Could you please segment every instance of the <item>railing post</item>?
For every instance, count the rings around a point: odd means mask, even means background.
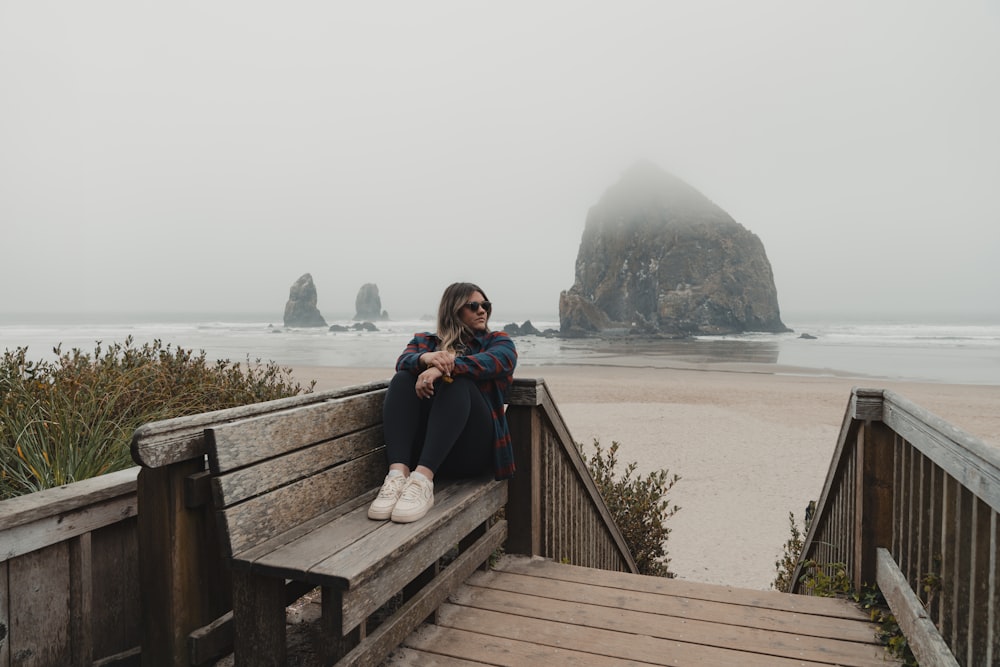
[[[185,501],[186,478],[204,469],[200,459],[190,459],[158,468],[143,468],[139,474],[138,484],[140,567],[140,586],[143,614],[142,663],[144,667],[158,666],[185,666],[191,663],[188,646],[188,633],[214,620],[204,602],[210,578],[202,568],[204,562],[196,556],[204,552],[205,529],[202,510],[187,508]]]
[[[540,412],[537,408],[537,385],[529,385],[527,381],[516,382],[506,413],[511,434],[516,471],[508,486],[508,500],[505,513],[508,524],[508,535],[505,547],[507,552],[532,556],[542,554],[541,470],[542,432]]]
[[[855,451],[856,459],[855,508],[854,525],[853,584],[855,589],[860,591],[863,585],[875,585],[877,569],[877,547],[891,548],[893,512],[893,468],[894,464],[893,431],[880,421],[867,420],[858,431]]]

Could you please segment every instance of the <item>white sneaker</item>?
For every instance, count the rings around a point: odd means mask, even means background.
[[[397,502],[400,497],[407,482],[407,477],[401,474],[397,475],[387,475],[381,488],[378,495],[369,508],[368,513],[369,518],[375,520],[385,520],[389,519]]]
[[[433,481],[411,474],[402,492],[391,513],[391,521],[399,523],[407,523],[416,521],[425,516],[434,503],[433,490]]]

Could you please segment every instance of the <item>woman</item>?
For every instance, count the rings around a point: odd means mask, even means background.
[[[447,287],[440,302],[437,319],[437,333],[417,333],[396,361],[396,372],[385,395],[383,421],[389,470],[382,487],[367,513],[370,519],[407,523],[421,519],[433,505],[433,481],[436,475],[455,477],[477,476],[492,468],[496,479],[510,478],[514,471],[513,453],[504,407],[517,359],[516,347],[506,332],[491,332],[488,327],[492,306],[482,289],[471,283],[455,283]]]

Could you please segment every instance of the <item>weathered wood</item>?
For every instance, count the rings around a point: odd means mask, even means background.
[[[188,638],[191,665],[202,665],[212,660],[220,658],[232,652],[234,632],[233,625],[233,612],[230,610],[210,623],[193,631]],[[291,605],[306,594],[312,591],[316,587],[300,582],[289,581],[285,585],[285,606]]]
[[[9,637],[11,658],[18,667],[43,667],[72,664],[71,630],[70,569],[69,546],[66,541],[21,556],[8,562],[10,582],[9,612],[10,616]],[[29,587],[22,582],[31,582]]]
[[[90,533],[91,566],[87,576],[91,581],[93,600],[89,622],[93,629],[93,656],[113,656],[120,653],[128,654],[142,643],[141,627],[138,620],[142,617],[142,606],[139,589],[139,556],[138,519],[134,517],[105,527]]]
[[[966,664],[973,664],[978,656],[986,656],[990,646],[990,636],[991,632],[989,606],[990,601],[989,592],[990,567],[991,555],[996,553],[996,546],[991,537],[991,517],[995,515],[986,503],[975,497],[972,501],[970,555],[969,571],[975,573],[969,588],[968,615],[969,637]]]
[[[776,591],[741,589],[728,586],[690,582],[684,580],[595,569],[577,566],[570,566],[540,558],[505,557],[501,568],[503,572],[580,584],[596,583],[616,589],[631,599],[633,592],[642,592],[702,601],[735,604],[762,610],[778,610],[798,615],[809,614],[865,621],[869,618],[859,607],[851,605],[831,605],[830,599],[810,596],[787,595]]]
[[[91,533],[86,533],[69,541],[69,629],[71,656],[70,664],[82,667],[90,667],[93,656],[93,647],[92,624],[94,620],[93,595]]]
[[[841,538],[837,499],[842,490],[853,487],[866,506],[857,508],[851,521],[855,541],[850,568],[857,584],[867,578],[869,554],[874,547],[888,547],[910,593],[925,600],[927,616],[959,663],[983,665],[1000,658],[1000,615],[995,611],[1000,595],[999,548],[996,539],[1000,493],[1000,450],[968,434],[888,390],[882,391],[882,405],[879,411],[877,392],[867,391],[863,397],[856,389],[851,409],[842,426],[842,435],[862,427],[873,433],[881,430],[883,441],[892,438],[891,484],[892,498],[885,509],[869,505],[872,490],[863,470],[855,480],[843,474],[852,458],[848,440],[838,444],[818,508],[818,514],[806,536],[802,560],[828,558]],[[860,441],[857,456],[865,461],[871,438]],[[872,465],[872,472],[889,465],[889,460]],[[801,561],[793,576],[797,580],[801,572]],[[891,536],[879,538],[888,529]]]
[[[10,640],[11,616],[9,604],[10,595],[9,576],[9,561],[0,561],[0,666],[6,667],[10,664]]]
[[[134,493],[139,467],[133,467],[128,469],[54,488],[0,501],[0,532],[12,528],[78,510],[84,506],[99,504],[104,501],[116,499]],[[4,548],[0,553],[7,553]],[[63,540],[53,540],[52,543]]]
[[[234,656],[236,664],[249,667],[268,667],[287,664],[284,580],[268,577],[260,577],[251,573],[233,572],[233,621],[235,637]]]
[[[135,493],[138,468],[131,468],[111,475],[99,477],[7,500],[0,502],[0,560],[5,560],[64,541],[138,513]]]
[[[806,532],[802,554],[791,575],[791,592],[799,592],[804,562],[812,558],[822,563],[834,562],[845,558],[838,559],[823,553],[830,551],[834,532],[829,529],[834,503],[843,488],[845,493],[853,493],[850,486],[855,481],[850,464],[854,459],[854,448],[862,422],[857,420],[858,403],[853,393],[847,406],[829,468],[817,502],[813,519]],[[866,415],[874,414],[876,409],[870,405],[862,412]],[[874,399],[874,391],[868,390],[865,395],[869,401]]]
[[[853,547],[853,584],[856,591],[876,581],[876,547],[891,547],[892,540],[893,464],[893,433],[880,422],[867,422],[859,432],[856,447],[855,482],[854,487],[855,495],[854,510],[848,524],[854,531]]]
[[[501,546],[506,536],[506,522],[502,520],[496,523],[482,536],[452,562],[436,577],[415,595],[391,618],[385,622],[339,662],[337,667],[373,667],[382,663],[383,659],[411,633],[424,619],[444,602],[452,591],[484,562]]]
[[[463,511],[435,529],[425,538],[415,545],[406,548],[390,563],[385,563],[377,577],[372,576],[364,583],[345,592],[343,598],[345,627],[353,628],[386,602],[410,580],[414,578],[452,548],[462,537],[499,510],[506,498],[506,483],[498,482],[491,485],[474,502],[468,503]]]
[[[799,612],[791,613],[780,604],[776,608],[766,605],[768,598],[757,597],[754,604],[743,604],[740,598],[752,596],[751,592],[725,588],[718,592],[721,599],[705,599],[698,586],[689,586],[690,597],[668,586],[658,590],[645,590],[635,584],[626,586],[628,603],[622,601],[623,589],[609,582],[601,571],[590,570],[590,581],[576,581],[554,575],[550,577],[539,576],[540,570],[529,574],[519,574],[505,570],[501,572],[477,573],[467,580],[467,586],[450,597],[454,604],[472,605],[484,590],[500,589],[514,595],[536,596],[568,603],[585,604],[614,608],[624,606],[633,611],[678,618],[678,622],[696,620],[778,632],[794,632],[811,636],[867,643],[872,639],[872,628],[869,618],[846,610],[839,616],[830,616],[830,604],[814,605],[825,614]]]
[[[324,471],[222,510],[220,514],[221,524],[227,535],[231,554],[238,554],[257,545],[262,541],[296,528],[301,524],[377,486],[385,474],[384,456],[379,450],[364,457]]]
[[[281,399],[145,424],[134,432],[131,444],[132,459],[143,467],[156,468],[187,460],[198,458],[205,454],[204,429],[211,426],[271,413],[348,396],[382,390],[388,386],[387,380],[372,383],[307,394]]]
[[[229,608],[229,599],[206,599],[210,576],[215,570],[207,565],[207,560],[214,552],[205,545],[204,512],[186,507],[184,490],[187,477],[200,472],[204,465],[201,460],[195,459],[159,468],[144,468],[140,471],[138,488],[140,569],[139,573],[142,609],[144,660],[151,666],[176,666],[188,664],[187,637],[192,631],[209,623],[221,614],[220,607]]]
[[[932,621],[928,617],[920,601],[912,591],[906,579],[887,550],[880,547],[877,551],[877,580],[878,586],[890,607],[914,654],[920,664],[945,667],[959,664],[943,639]]]
[[[206,435],[212,472],[217,474],[260,462],[272,457],[291,452],[306,445],[332,439],[381,424],[384,392],[374,392],[346,397],[243,420],[226,425],[206,428]]]
[[[94,660],[92,667],[140,667],[142,663],[142,658],[141,647],[137,646],[130,649]]]
[[[662,584],[682,583],[694,597],[674,600],[660,588],[645,590],[659,578],[581,568],[538,559],[504,556],[491,573],[474,573],[439,610],[437,625],[423,627],[405,639],[403,648],[461,659],[486,660],[492,664],[578,664],[582,665],[657,664],[740,666],[845,665],[883,666],[890,661],[874,637],[874,627],[869,621],[853,618],[861,611],[851,602],[827,598],[809,600],[823,611],[814,619],[804,618],[801,612],[780,612],[763,607],[736,611],[740,597],[763,595],[762,601],[796,598],[768,591],[739,591],[726,587],[662,580]],[[856,642],[840,636],[813,637],[801,627],[822,628],[824,621],[858,626],[850,632]],[[700,604],[695,601],[722,592],[738,594],[724,603]],[[738,628],[733,622],[741,618],[773,627]],[[720,615],[710,620],[697,617],[712,605]],[[702,585],[710,592],[706,595],[697,594]],[[768,616],[765,622],[754,620],[760,614]],[[692,617],[686,613],[688,606],[696,610]],[[509,567],[519,569],[521,574],[511,574]],[[396,653],[386,664],[395,664]]]
[[[919,443],[919,450],[937,465],[955,478],[995,511],[1000,511],[1000,450],[963,431],[888,389],[885,393],[884,422],[894,431],[910,443]]]
[[[215,499],[218,506],[227,507],[257,495],[265,493],[323,470],[382,449],[384,441],[381,425],[376,425],[355,433],[322,442],[282,456],[276,452],[274,458],[261,462],[254,466],[215,477]],[[383,469],[388,467],[383,457],[378,460]],[[212,436],[208,439],[211,447]]]
[[[507,417],[514,449],[514,456],[518,471],[510,481],[510,499],[505,511],[509,525],[507,549],[513,553],[537,555],[542,553],[541,505],[542,473],[541,418],[537,410],[512,405],[507,408]]]
[[[601,546],[608,540],[612,546],[604,552],[616,554],[609,566],[637,571],[633,557],[599,492],[582,456],[543,380],[519,380],[514,383],[517,396],[511,399],[507,412],[519,473],[513,478],[507,517],[510,523],[508,548],[511,552],[569,558],[578,564],[595,566],[601,559]],[[600,533],[591,535],[594,540],[584,543],[577,539],[584,521],[601,528]]]

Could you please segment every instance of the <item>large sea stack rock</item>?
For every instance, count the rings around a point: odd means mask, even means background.
[[[622,333],[676,336],[789,331],[781,321],[772,271],[761,240],[697,190],[651,163],[642,162],[629,169],[589,212],[575,266],[575,284],[559,296],[560,332],[563,336],[611,335]]]
[[[356,298],[356,313],[353,319],[357,321],[388,320],[388,313],[382,309],[378,286],[372,283],[365,283],[360,289]]]
[[[289,327],[326,327],[327,324],[317,307],[317,292],[311,274],[305,273],[290,288],[289,298],[286,304],[284,314],[284,326]]]

